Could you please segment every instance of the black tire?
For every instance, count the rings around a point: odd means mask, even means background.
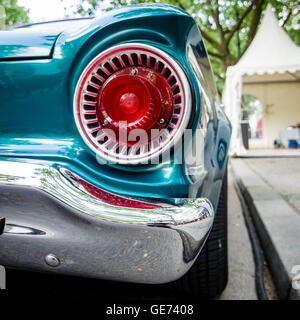
[[[225,289],[228,279],[228,265],[227,242],[227,169],[224,176],[217,210],[213,226],[210,234],[201,252],[191,268],[180,280],[179,278],[177,285],[179,285],[181,291],[194,296],[199,296],[214,297],[220,294]]]

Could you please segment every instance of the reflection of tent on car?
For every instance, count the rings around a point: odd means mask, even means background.
[[[232,123],[232,130],[231,152],[239,155],[246,152],[242,142],[241,131],[241,121],[242,117],[241,104],[241,100],[242,94],[249,94],[258,98],[261,102],[263,106],[263,118],[261,122],[263,129],[262,139],[256,140],[260,143],[254,147],[261,148],[272,148],[280,130],[291,125],[295,125],[300,122],[300,48],[294,43],[280,26],[278,21],[274,14],[270,5],[268,5],[260,27],[250,46],[238,63],[232,66],[227,69],[226,80],[223,96],[223,101],[225,106],[225,110]]]

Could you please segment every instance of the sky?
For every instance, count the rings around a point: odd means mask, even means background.
[[[37,22],[54,20],[61,19],[67,16],[74,17],[78,16],[78,13],[76,16],[74,13],[79,2],[79,0],[62,0],[64,1],[58,0],[18,0],[18,5],[22,6],[29,10],[29,16],[30,22]]]

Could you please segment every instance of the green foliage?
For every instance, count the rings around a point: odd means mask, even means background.
[[[26,23],[29,21],[28,14],[28,10],[26,10],[22,7],[17,4],[18,0],[0,0],[0,6],[2,14],[3,14],[5,10],[5,17],[4,26],[10,27],[18,23]]]
[[[83,15],[91,15],[98,9],[107,10],[133,4],[157,2],[177,6],[191,14],[198,24],[205,42],[215,74],[219,92],[222,91],[225,79],[226,70],[228,66],[236,64],[252,42],[258,28],[265,9],[269,1],[267,0],[155,0],[109,0],[81,0],[82,4],[78,7],[78,12]],[[295,26],[295,19],[299,19],[300,9],[299,0],[269,0],[275,9],[278,18],[281,24],[295,42],[300,46],[300,32]],[[102,7],[108,3],[108,6]]]
[[[102,0],[98,1],[99,0],[86,0],[84,1],[80,1],[83,3],[79,4],[79,5],[77,9],[77,13],[78,13],[84,16],[89,16],[94,15],[95,10],[100,8],[100,2],[104,2]]]
[[[280,1],[274,0],[270,2],[272,3],[272,4],[275,9],[277,16],[281,23],[281,25],[284,24],[283,28],[284,28],[294,42],[299,46],[300,46],[300,4],[299,0],[282,0]]]

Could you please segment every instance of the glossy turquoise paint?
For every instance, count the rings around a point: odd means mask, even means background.
[[[196,26],[192,18],[184,12],[171,6],[151,5],[140,5],[126,8],[111,12],[102,17],[93,19],[77,28],[65,28],[57,39],[51,58],[0,62],[0,112],[0,158],[17,158],[21,161],[50,161],[54,166],[62,164],[96,185],[109,191],[133,196],[163,198],[187,197],[193,187],[189,178],[184,174],[184,165],[176,165],[172,159],[170,164],[160,165],[128,167],[124,166],[99,165],[94,154],[84,143],[77,130],[73,115],[73,97],[76,84],[81,73],[90,60],[102,51],[113,45],[129,42],[145,43],[158,47],[177,59],[187,73],[195,92],[194,105],[194,119],[191,127],[195,129],[199,120],[200,110],[200,96],[196,79],[187,60],[186,53],[187,44],[202,40],[199,33],[199,39],[190,39],[195,35],[189,31]],[[211,130],[210,148],[213,150],[205,161],[208,171],[207,179],[211,182],[222,179],[223,168],[218,168],[216,159],[217,155],[217,129],[214,125]],[[211,200],[216,206],[218,194],[214,194]],[[227,136],[225,140],[229,143]]]
[[[72,30],[78,31],[81,28],[88,24],[92,18],[83,18],[81,19],[72,19],[61,21],[56,21],[49,23],[41,23],[29,24],[13,29],[6,29],[0,30],[0,61],[6,61],[30,59],[43,59],[52,58],[53,51],[56,40],[61,33],[68,30],[72,32]]]
[[[0,31],[0,61],[7,60],[17,59],[34,58],[50,58],[53,47],[58,36],[60,32],[54,31],[41,31],[28,29],[24,28],[12,30],[4,30]]]

